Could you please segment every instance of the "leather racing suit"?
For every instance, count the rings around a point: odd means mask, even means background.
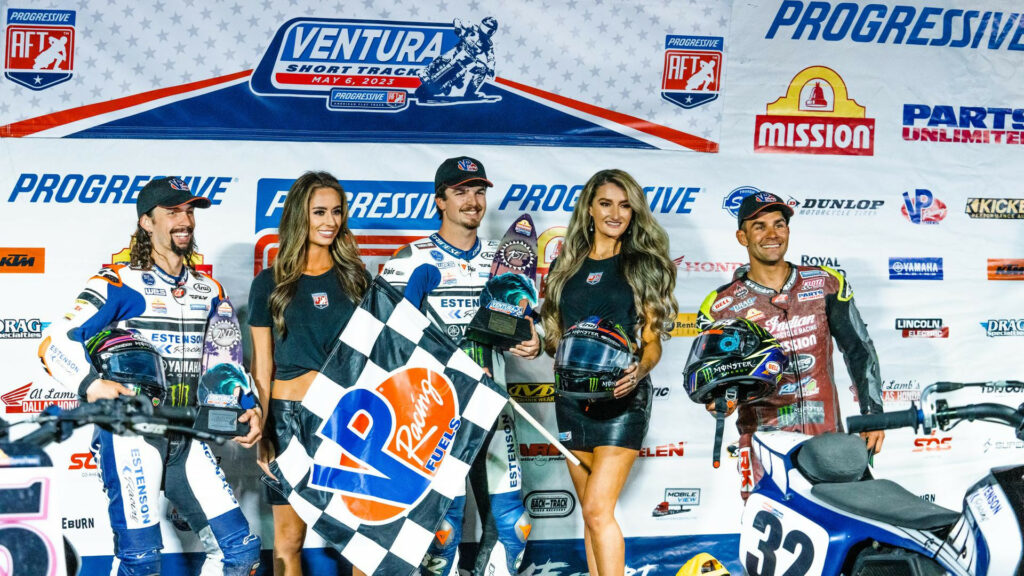
[[[698,326],[702,331],[715,320],[740,317],[753,321],[768,330],[779,342],[790,362],[775,394],[756,402],[741,405],[738,409],[737,427],[740,433],[740,452],[741,492],[746,496],[757,481],[750,455],[751,435],[760,428],[773,428],[813,435],[842,430],[838,392],[835,385],[833,362],[833,337],[842,352],[862,414],[882,412],[880,371],[875,349],[853,300],[853,290],[842,274],[832,268],[790,265],[790,275],[779,292],[761,285],[747,277],[749,265],[737,269],[733,281],[711,292],[702,303],[698,315]]]
[[[452,246],[436,234],[405,246],[395,253],[381,272],[383,278],[399,289],[451,338],[458,343],[482,366],[489,368],[496,382],[505,386],[503,355],[464,340],[465,330],[479,307],[479,295],[488,279],[493,258],[499,242],[479,240],[471,250],[463,251]],[[483,531],[473,573],[479,575],[515,575],[532,525],[521,498],[521,471],[513,416],[510,406],[506,404],[485,441],[486,449],[481,451],[471,467],[469,477],[483,525]],[[421,575],[458,575],[458,546],[461,540],[465,501],[464,493],[452,503],[421,565]]]
[[[101,472],[115,544],[114,573],[125,576],[160,574],[161,539],[158,495],[162,484],[167,496],[197,534],[207,553],[201,574],[250,575],[259,564],[260,538],[252,532],[208,444],[172,434],[165,440],[113,434],[97,426],[91,446]],[[38,353],[49,374],[84,398],[89,385],[101,376],[90,362],[84,342],[109,326],[136,330],[152,343],[166,361],[169,403],[176,406],[195,405],[207,322],[226,298],[221,285],[210,277],[184,269],[179,277],[173,277],[155,266],[150,270],[138,270],[120,264],[102,269],[89,280],[70,311],[47,329]]]

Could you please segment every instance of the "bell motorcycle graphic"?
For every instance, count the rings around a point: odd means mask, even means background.
[[[284,24],[278,31],[251,78],[250,87],[254,93],[267,96],[325,97],[328,110],[344,112],[399,112],[409,108],[410,102],[430,106],[498,102],[502,97],[485,93],[483,85],[496,77],[493,37],[499,27],[496,18],[486,17],[477,23],[456,18],[449,24],[315,18],[296,18]]]

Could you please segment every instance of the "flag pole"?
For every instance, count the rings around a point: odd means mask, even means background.
[[[508,401],[518,414],[532,426],[562,454],[565,456],[568,461],[577,466],[582,466],[581,461],[548,431],[514,399],[510,397]]]

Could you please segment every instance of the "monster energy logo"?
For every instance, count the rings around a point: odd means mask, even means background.
[[[171,406],[187,406],[190,395],[190,384],[180,383],[169,386],[168,400]]]
[[[600,379],[596,377],[589,377],[588,380],[589,392],[597,392],[602,391],[600,388]]]

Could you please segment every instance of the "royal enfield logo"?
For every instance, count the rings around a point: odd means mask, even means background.
[[[493,17],[486,17],[477,23],[457,19],[451,24],[389,22],[362,20],[314,18],[296,18],[286,23],[279,29],[250,80],[250,89],[257,94],[271,96],[325,96],[328,110],[347,112],[397,112],[407,109],[413,100],[419,105],[445,105],[499,101],[500,96],[485,93],[482,86],[495,78],[495,53],[492,38],[499,25]]]
[[[1024,259],[990,259],[987,260],[987,274],[988,280],[1024,280]]]
[[[801,255],[800,264],[802,266],[824,266],[835,270],[845,277],[846,273],[841,263],[836,256],[829,256]]]
[[[662,98],[684,108],[689,109],[717,100],[720,92],[722,68],[724,53],[724,41],[722,37],[682,36],[670,35],[666,37],[663,75],[661,91]]]
[[[897,318],[895,321],[895,329],[901,332],[903,338],[948,338],[949,334],[949,327],[943,325],[943,320],[940,318]]]
[[[965,212],[967,216],[973,219],[1024,219],[1024,199],[1010,198],[968,198],[966,203]]]
[[[75,11],[59,10],[32,10],[9,8],[7,12],[6,42],[4,74],[7,79],[33,90],[42,90],[70,80],[74,71]]]
[[[34,388],[31,382],[0,396],[0,400],[5,406],[5,414],[36,414],[41,412],[51,405],[56,405],[64,411],[78,407],[79,402],[77,393],[52,387],[48,389]]]
[[[575,509],[576,503],[574,496],[565,490],[544,490],[530,492],[524,500],[524,505],[532,518],[560,518],[569,516]]]
[[[37,318],[30,319],[18,318],[5,318],[0,320],[0,339],[37,339],[41,337],[43,331],[49,326],[50,322],[42,322]]]
[[[912,199],[910,192],[903,192],[904,203],[900,211],[906,219],[915,224],[937,224],[945,218],[947,213],[947,208],[945,204],[933,195],[931,191],[924,189],[915,189]]]
[[[858,155],[873,156],[874,130],[874,119],[866,118],[866,109],[848,96],[846,84],[835,70],[822,66],[813,66],[800,71],[790,83],[786,95],[767,105],[765,115],[757,115],[755,124],[754,152]]]

